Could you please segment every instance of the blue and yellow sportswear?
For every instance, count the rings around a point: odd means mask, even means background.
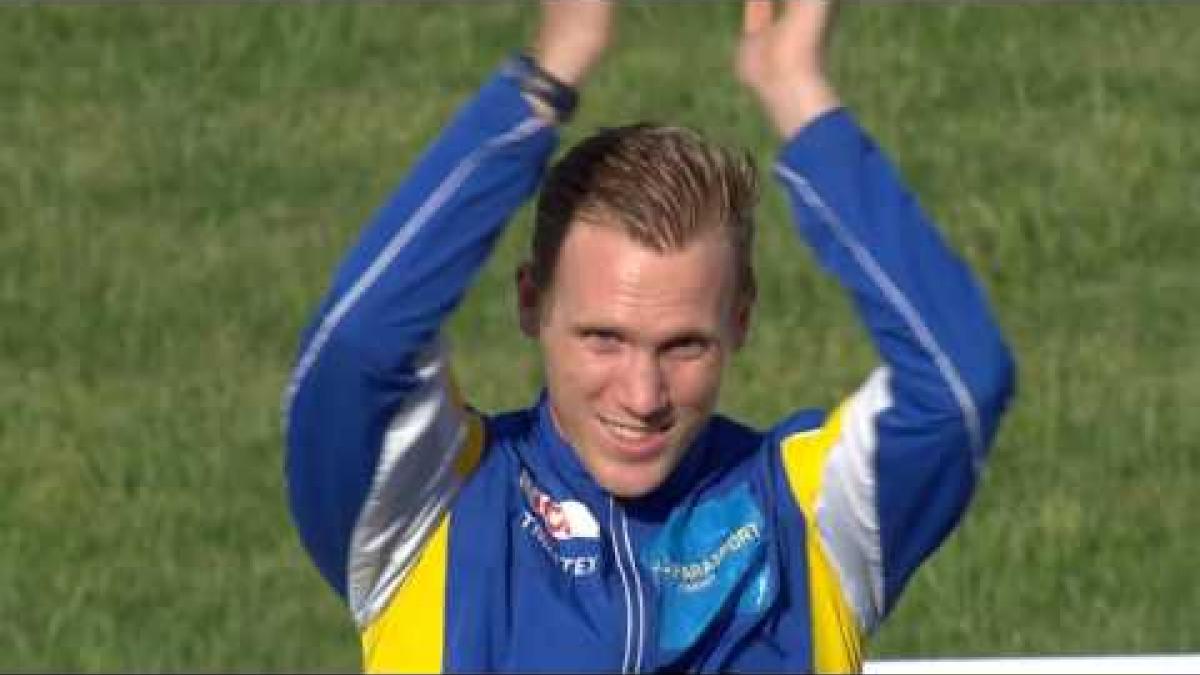
[[[979,286],[939,235],[883,154],[844,108],[825,113],[787,141],[774,170],[791,201],[797,231],[850,295],[882,362],[834,411],[798,411],[763,431],[715,415],[667,482],[642,500],[615,500],[591,479],[548,415],[545,397],[528,409],[493,416],[464,404],[449,374],[447,347],[439,335],[511,215],[535,192],[558,137],[532,113],[513,81],[500,71],[464,106],[377,214],[342,263],[303,340],[285,399],[288,490],[296,528],[322,575],[347,603],[361,632],[365,668],[370,671],[856,671],[862,667],[865,640],[890,611],[916,567],[936,549],[962,516],[1014,385],[1014,366]]]

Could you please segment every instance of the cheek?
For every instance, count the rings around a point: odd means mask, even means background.
[[[563,341],[547,347],[545,354],[548,377],[553,380],[559,390],[576,398],[591,398],[601,395],[606,389],[612,374],[611,360],[600,358],[569,341]]]
[[[677,405],[689,407],[709,407],[715,400],[720,387],[723,361],[719,357],[711,360],[677,365],[672,371],[672,396]]]

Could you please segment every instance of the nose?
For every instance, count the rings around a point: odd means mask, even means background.
[[[630,357],[621,375],[621,404],[627,413],[648,424],[653,424],[669,414],[670,401],[667,378],[658,360],[651,355],[635,354]]]

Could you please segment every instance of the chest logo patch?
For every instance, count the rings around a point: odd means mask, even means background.
[[[659,592],[659,642],[662,649],[669,652],[678,652],[690,647],[726,608],[743,615],[761,612],[770,597],[771,583],[765,545],[765,521],[747,486],[743,485],[722,497],[711,499],[672,513],[658,536],[643,552],[643,561],[652,573]]]
[[[526,472],[522,472],[519,479],[520,487],[531,509],[542,521],[545,531],[556,540],[562,541],[576,538],[599,539],[599,525],[595,518],[587,507],[580,502],[572,500],[556,502],[536,486]]]
[[[592,513],[583,503],[573,500],[555,501],[535,484],[527,472],[522,471],[519,478],[519,486],[526,501],[526,507],[520,515],[519,528],[528,534],[563,573],[570,577],[582,578],[594,576],[599,568],[599,525]]]

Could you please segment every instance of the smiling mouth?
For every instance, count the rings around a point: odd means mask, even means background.
[[[601,418],[602,425],[608,432],[610,436],[624,453],[635,455],[645,455],[656,454],[666,446],[668,437],[667,433],[673,425],[668,423],[651,426],[636,424],[626,424],[605,418]]]

